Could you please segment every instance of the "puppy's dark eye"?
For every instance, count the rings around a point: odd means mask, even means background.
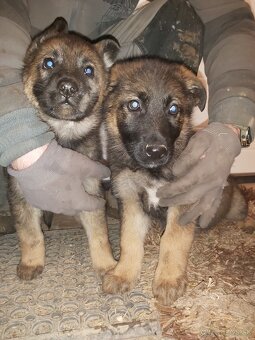
[[[55,66],[54,60],[51,58],[45,58],[43,62],[43,68],[46,69],[53,69]]]
[[[177,105],[176,104],[172,104],[169,108],[169,113],[172,115],[176,115],[179,111],[179,109]]]
[[[128,109],[131,111],[137,111],[141,109],[141,108],[140,104],[138,100],[131,100],[128,104]]]
[[[94,74],[94,68],[90,66],[88,66],[84,68],[84,74],[85,74],[90,77],[92,77]]]

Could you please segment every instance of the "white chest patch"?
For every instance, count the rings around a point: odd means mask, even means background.
[[[107,160],[107,135],[106,130],[105,123],[102,123],[100,127],[100,140],[101,144],[102,156],[104,160]]]
[[[156,208],[158,207],[159,199],[156,195],[157,189],[161,186],[159,185],[157,186],[151,187],[149,188],[145,188],[146,191],[148,195],[148,203],[150,207]]]

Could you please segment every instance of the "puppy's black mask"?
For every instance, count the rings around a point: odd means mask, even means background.
[[[67,120],[80,120],[89,115],[96,104],[100,94],[99,85],[102,80],[100,77],[100,72],[103,72],[101,64],[97,65],[96,62],[86,57],[84,49],[77,47],[70,37],[63,39],[59,39],[59,47],[54,49],[51,53],[47,53],[45,58],[42,58],[38,67],[38,80],[33,87],[33,93],[42,111],[52,117]],[[71,52],[71,47],[78,50],[74,57]]]
[[[165,165],[170,161],[174,153],[174,148],[178,147],[177,141],[181,133],[186,135],[185,139],[187,139],[191,132],[191,116],[194,106],[199,105],[202,109],[205,103],[206,94],[202,85],[192,72],[178,64],[174,64],[164,60],[156,59],[137,58],[126,62],[120,62],[113,66],[111,74],[111,88],[108,101],[111,105],[110,112],[113,112],[121,141],[126,151],[130,157],[138,166],[149,169],[156,169]]]
[[[24,64],[23,78],[25,86],[25,92],[32,103],[39,109],[42,114],[50,116],[57,119],[65,120],[78,121],[92,114],[93,110],[100,100],[101,103],[106,86],[108,69],[112,64],[118,52],[118,43],[112,39],[107,38],[93,42],[88,39],[77,34],[68,32],[67,22],[62,18],[57,18],[53,24],[33,40],[26,54]]]

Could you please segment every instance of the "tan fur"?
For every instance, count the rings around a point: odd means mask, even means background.
[[[45,254],[44,237],[41,228],[41,210],[34,208],[25,201],[22,197],[22,193],[17,182],[14,178],[10,178],[9,183],[9,200],[12,213],[14,217],[17,234],[19,241],[21,253],[21,259],[17,269],[17,273],[20,278],[27,280],[32,279],[42,272],[45,264]]]
[[[140,275],[144,251],[143,247],[146,233],[155,220],[163,225],[164,231],[160,243],[159,259],[153,283],[153,293],[160,303],[169,305],[184,293],[187,281],[186,272],[188,258],[194,235],[194,223],[183,227],[178,222],[180,214],[187,210],[188,206],[165,208],[159,207],[159,200],[156,194],[159,187],[170,181],[174,180],[172,169],[174,163],[186,146],[192,134],[191,115],[194,106],[198,106],[202,109],[206,99],[205,90],[200,82],[191,71],[180,65],[156,58],[136,58],[116,63],[111,71],[109,92],[105,102],[106,122],[108,137],[108,154],[110,167],[112,171],[112,191],[119,203],[121,224],[120,258],[118,264],[103,277],[103,290],[108,293],[115,293],[128,291],[134,287]],[[240,210],[238,214],[230,214],[232,205],[231,201],[232,197],[239,197],[238,193],[233,196],[235,189],[231,186],[230,192],[223,193],[225,202],[220,205],[222,209],[216,217],[214,222],[229,214],[233,217],[241,216],[244,204],[240,198]],[[157,151],[158,145],[163,146],[168,153],[153,157],[149,152],[148,145],[152,145]],[[174,102],[179,109],[173,114],[169,110]],[[133,109],[130,105],[134,101],[139,104],[137,109]]]
[[[58,18],[50,27],[32,41],[25,56],[23,78],[25,92],[30,102],[37,110],[38,116],[49,125],[49,127],[54,133],[59,144],[79,152],[95,160],[101,160],[99,134],[100,126],[102,122],[101,109],[108,77],[107,69],[111,59],[112,63],[117,49],[116,43],[108,40],[103,40],[95,43],[74,34],[67,34],[67,25],[64,19]],[[9,198],[11,209],[15,219],[15,223],[20,244],[21,258],[17,271],[20,278],[26,280],[32,279],[42,272],[45,262],[45,252],[44,239],[41,229],[41,220],[42,212],[28,204],[16,179],[12,176],[9,181]],[[105,209],[92,212],[83,212],[78,216],[87,233],[93,265],[96,271],[101,275],[115,266],[116,262],[113,257],[108,239]],[[41,96],[45,95],[49,89],[45,84],[45,78],[51,86],[51,93],[55,90],[55,95],[59,95],[58,83],[67,76],[76,84],[79,92],[73,105],[61,105],[61,102],[56,102],[56,107],[54,115],[50,115],[44,105],[45,100],[40,101],[40,97],[36,95],[36,84],[41,92]],[[84,183],[84,187],[89,194],[100,196],[104,196],[100,181],[89,177]],[[46,57],[55,58],[57,65],[61,65],[56,76],[42,66]],[[95,71],[92,77],[84,77],[84,63],[88,63]],[[96,98],[89,107],[88,113],[84,114],[90,99],[88,94],[91,93],[91,98]],[[76,111],[83,115],[79,120],[75,120]],[[107,66],[103,60],[106,58]],[[42,86],[46,87],[41,91]]]
[[[178,220],[181,210],[175,207],[168,210],[168,215],[166,229],[161,239],[160,246],[159,260],[153,284],[153,293],[160,303],[169,305],[184,293],[186,286],[187,279],[186,276],[186,270],[188,258],[194,235],[194,223],[184,228],[178,224]]]
[[[139,279],[144,252],[143,243],[150,224],[150,219],[140,208],[138,200],[131,196],[129,200],[126,200],[123,206],[121,232],[121,242],[120,246],[121,250],[121,257],[118,263],[114,269],[106,274],[103,281],[103,289],[105,292],[112,293],[124,292],[133,288]]]
[[[116,265],[116,261],[113,258],[111,249],[108,238],[108,231],[105,219],[105,211],[97,211],[95,212],[84,212],[79,215],[81,223],[86,231],[89,243],[90,248],[90,252],[92,260],[93,266],[97,271],[101,275],[105,274],[105,272],[112,268]]]

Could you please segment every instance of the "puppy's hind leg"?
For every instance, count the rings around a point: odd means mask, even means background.
[[[79,216],[82,224],[86,232],[88,239],[93,266],[96,271],[101,275],[103,275],[115,266],[116,262],[113,257],[111,248],[108,237],[108,230],[106,221],[105,210],[95,210],[97,211],[86,212],[82,212]]]
[[[168,208],[167,227],[161,239],[160,246],[159,262],[157,267],[153,284],[153,293],[160,303],[164,305],[170,305],[179,297],[183,294],[186,288],[186,270],[189,252],[192,244],[194,232],[194,225],[192,224],[185,226],[181,226],[178,224],[179,212],[178,208]]]
[[[237,225],[245,232],[250,234],[254,233],[255,229],[255,222],[254,218],[251,217],[253,216],[249,216],[249,207],[248,202],[249,204],[249,198],[245,196],[245,194],[244,189],[241,190],[238,186],[234,186],[232,195],[229,201],[230,201],[230,208],[226,215],[226,219],[234,221],[238,221]]]

